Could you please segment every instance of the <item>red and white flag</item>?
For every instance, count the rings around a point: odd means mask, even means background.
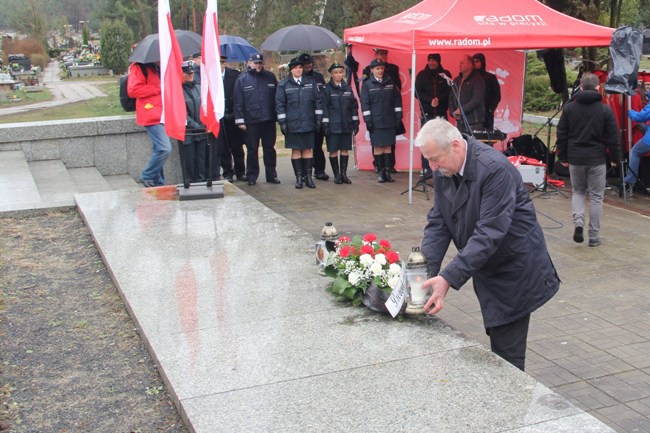
[[[158,25],[160,56],[162,107],[161,123],[163,123],[168,136],[181,140],[185,140],[186,120],[187,115],[184,94],[182,87],[183,79],[182,66],[183,58],[172,24],[169,4],[169,0],[158,0]]]
[[[215,136],[218,136],[220,127],[219,119],[223,118],[225,110],[225,103],[222,73],[220,62],[220,50],[218,26],[217,0],[207,0],[202,39],[201,74],[201,104],[200,119]]]

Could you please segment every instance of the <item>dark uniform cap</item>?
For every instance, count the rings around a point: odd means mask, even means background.
[[[438,62],[439,63],[441,62],[441,58],[440,54],[434,53],[428,55],[427,60],[434,60]]]
[[[328,72],[330,72],[331,73],[333,69],[345,69],[345,66],[341,64],[335,62],[328,68]]]
[[[382,52],[387,54],[388,52],[388,50],[384,48],[373,48],[373,49],[375,53],[380,53]]]
[[[374,59],[370,62],[369,67],[370,69],[380,66],[385,66],[386,64],[385,62],[375,59]]]
[[[228,57],[225,55],[220,55],[220,60],[225,61],[227,61]]]
[[[262,54],[256,53],[257,54],[252,54],[249,59],[249,61],[251,61],[255,63],[263,63],[263,58]]]
[[[181,66],[182,70],[184,73],[188,72],[192,72],[194,71],[193,66],[194,66],[194,62],[190,60],[191,61],[184,61]]]
[[[195,53],[191,56],[194,58],[201,57],[201,52],[197,52],[199,53]]]
[[[296,66],[301,65],[303,65],[303,63],[300,59],[299,57],[294,57],[289,61],[288,66],[289,70],[290,70]]]
[[[302,53],[298,58],[303,65],[306,64],[310,64],[312,63],[312,59],[310,55],[306,53]]]

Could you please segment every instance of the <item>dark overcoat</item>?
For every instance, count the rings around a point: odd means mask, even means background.
[[[442,275],[454,289],[460,289],[471,277],[480,304],[485,328],[508,324],[539,308],[557,292],[560,282],[553,264],[548,253],[542,229],[538,223],[533,203],[518,171],[502,153],[470,137],[468,144],[464,175],[457,189],[451,178],[435,173],[435,203],[428,215],[428,223],[424,231],[422,251],[428,261],[429,276]],[[441,263],[452,240],[459,253],[440,271]]]

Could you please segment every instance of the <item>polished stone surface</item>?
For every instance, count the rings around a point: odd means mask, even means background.
[[[614,432],[608,427],[488,351],[483,345],[462,335],[437,318],[396,320],[338,302],[325,290],[329,280],[317,274],[313,251],[315,239],[302,229],[228,183],[225,198],[179,202],[167,188],[85,194],[75,196],[79,208],[120,291],[183,417],[195,432],[405,432],[424,431],[447,432],[546,432],[556,431]]]

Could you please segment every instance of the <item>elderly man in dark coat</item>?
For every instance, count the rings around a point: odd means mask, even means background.
[[[458,130],[445,120],[437,118],[424,125],[417,136],[416,144],[434,169],[435,195],[434,207],[429,212],[421,249],[428,261],[428,273],[430,277],[423,286],[432,288],[432,294],[424,309],[430,314],[437,314],[443,307],[443,301],[450,286],[458,290],[471,278],[481,307],[485,329],[490,338],[492,351],[520,369],[524,370],[526,345],[530,314],[549,300],[558,290],[560,281],[547,250],[543,233],[537,219],[533,204],[519,172],[500,152],[472,138],[466,139]],[[452,240],[459,253],[445,267],[440,266]]]

